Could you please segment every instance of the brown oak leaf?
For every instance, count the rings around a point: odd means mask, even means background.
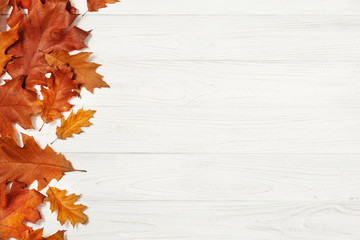
[[[28,13],[28,17],[22,16],[20,21],[19,40],[9,48],[8,52],[15,57],[12,63],[7,64],[7,72],[14,78],[21,75],[26,75],[26,88],[32,89],[35,84],[45,85],[45,74],[51,70],[44,57],[44,53],[56,49],[69,51],[81,49],[85,47],[84,40],[88,36],[89,32],[84,31],[77,27],[71,25],[78,15],[68,11],[69,0],[49,0],[45,1],[37,0],[30,0]]]
[[[81,127],[88,127],[93,124],[89,121],[93,116],[96,111],[92,110],[88,110],[84,111],[83,108],[78,110],[76,114],[72,111],[66,120],[63,118],[61,119],[61,123],[60,127],[57,127],[56,132],[57,138],[60,139],[64,140],[69,137],[72,137],[73,134],[78,134],[82,133]]]
[[[5,72],[4,68],[11,59],[12,57],[12,55],[10,55],[6,54],[6,50],[13,44],[18,40],[18,31],[19,27],[17,24],[16,26],[10,29],[6,32],[0,32],[0,77]],[[1,4],[0,7],[1,9]]]
[[[45,196],[35,190],[30,190],[26,188],[24,183],[17,182],[13,182],[9,193],[7,194],[3,191],[0,192],[1,195],[6,195],[6,206],[4,207],[0,206],[0,236],[3,238],[11,238],[9,237],[19,238],[23,232],[27,230],[31,230],[31,228],[25,225],[24,225],[23,221],[27,221],[33,223],[42,218],[36,207],[43,202]],[[0,184],[5,185],[5,182]]]
[[[47,195],[46,201],[50,202],[50,208],[52,212],[58,210],[58,214],[57,219],[62,225],[66,222],[67,218],[74,227],[77,222],[84,224],[87,222],[88,218],[83,212],[87,207],[81,204],[73,204],[79,199],[80,195],[73,194],[69,195],[66,195],[67,191],[65,190],[61,190],[57,188],[53,187],[49,187],[46,193]]]
[[[112,4],[120,1],[116,0],[87,0],[87,3],[88,11],[93,12],[97,11],[101,8],[104,8],[108,6],[105,4]]]
[[[102,80],[103,76],[97,73],[96,70],[100,65],[92,62],[87,62],[87,58],[88,59],[92,53],[88,52],[83,52],[73,55],[69,55],[67,51],[55,50],[45,55],[46,60],[50,66],[61,68],[61,67],[69,65],[73,69],[75,76],[75,80],[82,86],[93,94],[94,88],[98,88],[109,87],[109,86],[106,82]]]
[[[41,190],[47,186],[49,181],[53,179],[60,180],[65,172],[75,171],[74,170],[71,164],[62,154],[58,154],[53,151],[51,147],[47,145],[45,149],[41,149],[35,141],[33,137],[25,135],[23,135],[23,147],[19,146],[14,139],[6,137],[0,137],[0,182],[8,181],[12,181],[14,180],[23,182],[28,185],[32,184],[36,179],[38,182],[38,189]]]
[[[15,131],[12,125],[13,123],[17,123],[25,129],[33,128],[31,120],[32,116],[38,114],[41,110],[41,106],[33,106],[32,103],[37,100],[36,94],[28,90],[22,88],[23,80],[22,76],[20,78],[8,81],[3,85],[0,86],[0,135],[3,137],[10,137],[15,138]]]
[[[78,94],[73,90],[77,88],[77,84],[72,80],[73,74],[70,68],[65,66],[60,69],[56,68],[52,70],[52,75],[47,80],[47,88],[41,86],[41,92],[44,100],[38,100],[33,104],[42,106],[41,116],[42,120],[46,123],[50,123],[55,119],[63,117],[62,112],[70,110],[73,106],[68,102],[70,99]]]

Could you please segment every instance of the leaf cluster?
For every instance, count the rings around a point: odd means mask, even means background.
[[[62,225],[69,221],[74,227],[78,223],[84,224],[89,220],[84,212],[86,206],[76,203],[80,195],[71,194],[67,195],[67,191],[48,185],[54,179],[58,181],[63,177],[66,172],[79,171],[74,169],[70,161],[65,158],[61,153],[56,153],[49,144],[44,149],[38,145],[35,138],[22,133],[18,133],[15,129],[16,124],[25,129],[34,129],[33,119],[40,116],[45,125],[61,119],[61,123],[56,130],[57,139],[65,140],[73,135],[83,132],[82,127],[88,127],[95,111],[81,109],[76,112],[72,111],[66,120],[63,114],[74,107],[69,101],[73,98],[80,97],[82,91],[88,90],[93,94],[95,88],[109,87],[101,75],[95,71],[101,65],[87,61],[92,52],[80,52],[76,54],[70,54],[75,50],[80,51],[86,47],[85,42],[90,33],[74,25],[74,21],[78,16],[77,9],[72,6],[70,0],[0,0],[0,13],[12,9],[7,19],[9,30],[0,32],[0,76],[2,80],[6,72],[11,79],[4,79],[0,87],[0,239],[39,240],[63,240],[65,231],[59,231],[50,236],[43,236],[43,229],[34,229],[26,225],[25,221],[35,223],[42,217],[37,207],[46,200],[49,204],[52,212],[56,211],[58,220]],[[87,0],[88,11],[97,11],[118,0]],[[37,181],[37,189],[27,188]]]

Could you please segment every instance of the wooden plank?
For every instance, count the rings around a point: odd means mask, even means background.
[[[85,29],[90,29],[94,28],[93,35],[89,42],[89,48],[103,58],[115,63],[126,60],[147,60],[151,61],[160,60],[233,60],[258,61],[274,60],[285,61],[299,60],[304,61],[310,60],[327,61],[357,61],[360,53],[358,46],[360,39],[360,16],[192,16],[183,15],[179,16],[129,16],[113,15],[107,16],[91,15],[84,18],[79,24]]]
[[[294,0],[290,1],[282,0],[199,0],[184,0],[180,1],[172,0],[155,0],[150,2],[146,0],[124,0],[114,5],[110,5],[107,9],[100,10],[100,14],[226,14],[237,14],[266,15],[270,14],[283,15],[302,15],[306,14],[325,15],[331,14],[332,15],[357,15],[360,10],[360,6],[359,2],[351,0],[333,0],[325,2],[321,0]],[[80,10],[81,14],[86,11],[85,0],[79,0],[77,1],[72,1]]]
[[[158,108],[152,107],[118,107],[100,108],[93,120],[95,126],[85,129],[86,133],[67,141],[57,141],[54,147],[60,151],[73,152],[124,153],[128,152],[147,153],[259,153],[271,152],[292,153],[360,153],[358,146],[360,142],[360,132],[359,118],[356,108],[324,108],[320,106],[312,108],[261,108],[207,107],[162,107]],[[34,131],[28,131],[41,139],[42,143],[53,141],[56,122],[44,128],[42,132]],[[36,125],[40,127],[43,121],[39,120]]]
[[[86,30],[94,29],[93,34],[88,43],[90,50],[96,52],[97,60],[105,59],[114,63],[127,60],[147,60],[151,61],[160,60],[223,60],[266,61],[273,60],[284,61],[306,61],[310,60],[327,61],[357,61],[360,51],[357,46],[360,40],[360,16],[222,16],[199,16],[189,15],[173,16],[169,15],[159,16],[152,16],[144,15],[140,16],[102,15],[87,15],[78,24]],[[3,16],[1,22],[4,23],[5,18]]]
[[[309,240],[315,239],[320,240],[356,240],[360,233],[360,204],[356,202],[326,202],[322,203],[269,201],[256,202],[252,201],[244,202],[234,202],[212,201],[208,202],[196,201],[169,201],[146,202],[142,201],[132,202],[107,201],[105,195],[103,201],[87,203],[91,206],[87,212],[90,216],[90,222],[86,227],[81,226],[74,230],[70,227],[67,233],[68,238],[73,240],[102,239],[116,240],[123,239],[161,239],[168,240],[172,239],[187,240],[215,240],[222,239],[237,240],[241,239],[254,240],[264,239],[273,240],[296,240],[300,239]],[[46,222],[45,232],[50,234],[58,230],[55,215],[48,215],[42,225]]]
[[[92,94],[84,90],[81,99],[77,98],[73,99],[72,103],[78,106],[84,106],[97,109],[105,107],[233,107],[237,110],[251,108],[277,108],[281,107],[296,108],[302,107],[307,108],[317,107],[322,108],[357,108],[360,101],[358,91],[360,87],[360,70],[358,62],[294,61],[289,62],[269,61],[264,62],[228,61],[158,61],[154,62],[148,61],[121,61],[117,63],[105,61],[99,71],[110,85],[111,89],[98,89]]]
[[[94,202],[109,201],[116,202],[131,201],[268,201],[309,201],[313,202],[334,201],[358,201],[360,196],[360,177],[358,173],[360,169],[359,154],[106,154],[98,154],[85,153],[81,154],[65,154],[66,158],[70,160],[76,169],[86,169],[86,173],[73,172],[68,174],[57,184],[54,180],[51,185],[66,189],[72,192],[83,192],[85,201]]]
[[[111,5],[107,8],[103,9],[96,13],[87,13],[86,0],[79,0],[77,1],[71,1],[73,5],[78,8],[80,14],[95,15],[357,15],[360,10],[360,5],[357,1],[349,0],[333,0],[325,2],[321,0],[294,0],[290,1],[278,0],[244,0],[240,1],[236,0],[194,0],[196,1],[186,0],[179,1],[173,0],[155,0],[151,2],[144,0],[124,0],[117,4]]]

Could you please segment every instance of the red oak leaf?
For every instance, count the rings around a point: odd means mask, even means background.
[[[1,183],[0,194],[6,197],[6,202],[5,206],[0,206],[0,237],[4,238],[8,238],[12,237],[19,238],[24,231],[31,230],[31,228],[23,224],[24,219],[29,222],[34,223],[38,220],[41,219],[41,215],[36,207],[43,202],[45,196],[35,190],[30,190],[26,188],[24,183],[14,182],[11,187],[10,193],[6,194],[3,190],[6,185],[5,183]]]
[[[44,4],[41,0],[30,0],[28,13],[28,17],[22,16],[20,21],[19,40],[13,46],[9,48],[8,53],[15,57],[14,62],[7,64],[7,72],[14,78],[23,75],[27,76],[26,81],[26,88],[32,89],[35,84],[46,85],[45,78],[45,74],[51,71],[44,57],[44,53],[56,49],[69,51],[81,49],[85,47],[84,41],[89,33],[71,25],[78,15],[69,11],[69,0],[46,0]]]

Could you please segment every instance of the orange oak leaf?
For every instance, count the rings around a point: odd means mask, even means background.
[[[82,132],[81,127],[88,127],[93,124],[89,121],[93,116],[96,111],[92,110],[88,110],[84,111],[83,108],[78,110],[76,114],[72,111],[66,120],[63,118],[61,119],[61,123],[60,127],[57,127],[56,132],[57,138],[60,139],[64,140],[69,137],[72,137],[73,134],[79,134]]]
[[[92,12],[98,11],[100,8],[104,8],[108,6],[105,4],[112,4],[120,1],[116,0],[87,0],[87,6],[89,11]]]
[[[11,60],[12,56],[7,54],[6,55],[6,50],[13,44],[18,40],[18,31],[19,27],[17,24],[16,26],[12,28],[6,32],[0,32],[0,76],[5,72],[4,69],[7,63]],[[0,7],[1,9],[1,5],[0,3]]]
[[[15,0],[11,0],[9,4],[12,6],[12,10],[10,15],[7,20],[8,25],[11,27],[15,26],[20,22],[23,17],[23,14],[18,5],[16,1]]]
[[[43,240],[43,236],[42,238],[43,233],[43,229],[38,229],[34,231],[28,230],[22,233],[21,237],[17,240]]]
[[[55,50],[45,55],[45,57],[49,65],[60,68],[63,66],[69,65],[73,69],[75,76],[75,80],[82,86],[93,94],[94,88],[98,88],[109,87],[109,86],[106,82],[102,80],[103,76],[97,73],[96,70],[100,65],[92,62],[87,62],[87,58],[88,59],[92,53],[88,52],[83,52],[73,55],[69,55],[67,51]]]
[[[28,90],[22,88],[23,80],[22,76],[20,78],[8,81],[3,85],[0,86],[0,135],[3,137],[10,137],[15,138],[15,131],[11,123],[17,123],[25,129],[33,128],[31,120],[32,116],[38,114],[41,110],[41,106],[33,106],[32,103],[37,100],[36,94]]]
[[[48,237],[44,238],[43,237],[43,229],[38,229],[34,231],[28,230],[22,233],[21,237],[17,240],[64,240],[64,235],[65,231],[60,231],[60,230],[54,234]]]
[[[14,78],[21,75],[26,75],[26,88],[32,89],[35,84],[45,85],[45,74],[51,70],[44,57],[44,53],[56,49],[69,51],[73,50],[77,50],[85,47],[84,41],[89,33],[71,25],[77,16],[68,9],[69,0],[49,0],[45,1],[37,0],[30,0],[28,13],[28,17],[22,16],[20,21],[19,40],[9,48],[8,52],[15,57],[12,63],[7,64],[7,72]]]
[[[77,222],[84,224],[87,222],[88,218],[83,212],[87,207],[81,204],[73,204],[79,199],[80,195],[72,194],[66,196],[67,190],[61,190],[57,188],[53,187],[49,187],[46,193],[47,195],[46,201],[50,202],[50,208],[52,212],[58,210],[58,214],[57,219],[62,225],[66,222],[67,218],[74,227]]]
[[[52,75],[47,80],[47,88],[42,86],[41,91],[44,100],[38,100],[33,104],[42,106],[41,116],[42,120],[46,123],[50,123],[55,119],[63,117],[62,112],[70,110],[73,106],[67,101],[78,94],[73,90],[77,88],[77,84],[72,80],[73,74],[70,68],[65,66],[60,69],[56,68],[52,70]]]
[[[33,223],[42,218],[36,207],[43,202],[45,196],[35,190],[30,190],[26,188],[24,183],[17,182],[13,182],[9,193],[7,194],[1,190],[0,194],[5,195],[7,200],[5,207],[0,206],[0,236],[4,238],[11,238],[9,237],[19,238],[23,232],[27,230],[31,230],[31,228],[25,225],[24,225],[23,221],[27,221]],[[5,182],[0,184],[5,185]]]
[[[4,194],[6,191],[6,184],[4,183],[0,183],[0,208],[5,208],[6,206],[6,194]]]
[[[32,184],[36,179],[38,182],[38,189],[41,190],[47,186],[49,181],[53,179],[60,180],[65,172],[75,171],[70,162],[61,154],[56,154],[48,145],[42,150],[35,141],[33,137],[25,135],[23,135],[23,147],[18,146],[14,139],[6,137],[0,137],[0,182],[8,181],[12,181],[14,180],[23,182],[28,185]]]
[[[64,235],[65,231],[63,230],[59,230],[59,231],[52,235],[44,239],[47,240],[64,240]]]
[[[9,2],[9,0],[0,0],[0,14],[1,14],[8,4]]]
[[[16,0],[16,2],[18,6],[19,6],[23,8],[29,8],[30,1],[29,3],[30,0]],[[11,1],[15,1],[15,0],[11,0]]]

